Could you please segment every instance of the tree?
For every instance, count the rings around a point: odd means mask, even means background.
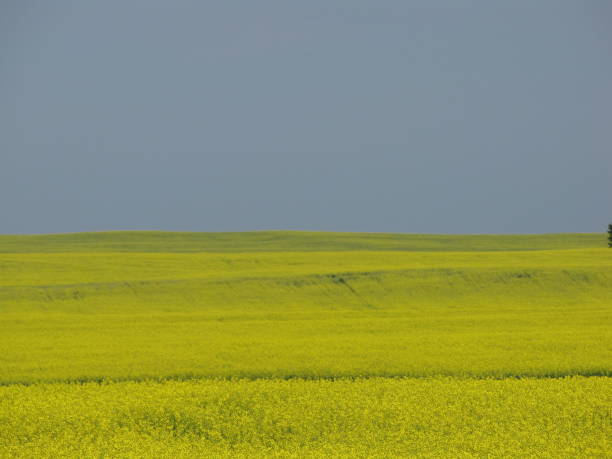
[[[608,225],[608,244],[609,248],[612,248],[612,223]]]

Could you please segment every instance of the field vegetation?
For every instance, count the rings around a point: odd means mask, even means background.
[[[223,233],[114,232],[0,237],[0,456],[13,457],[485,457],[608,457],[612,402],[612,256],[603,234],[579,234],[504,236],[465,236],[283,232]]]

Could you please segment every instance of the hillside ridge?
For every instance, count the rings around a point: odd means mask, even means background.
[[[314,231],[275,231],[222,232],[116,231],[23,235],[0,235],[0,253],[110,252],[259,252],[282,251],[495,251],[573,249],[607,247],[605,233],[494,234],[471,234],[467,235],[445,234],[322,232]]]

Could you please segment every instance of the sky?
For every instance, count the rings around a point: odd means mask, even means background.
[[[425,0],[192,1],[182,0],[3,0],[0,4],[0,234],[124,230],[235,231],[275,229],[423,233],[501,233],[604,232],[612,216],[612,1],[516,0],[511,1]]]

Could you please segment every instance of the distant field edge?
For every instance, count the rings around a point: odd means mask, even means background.
[[[123,231],[112,231],[46,234],[0,234],[0,253],[49,253],[72,252],[258,252],[281,251],[491,251],[574,249],[607,247],[606,233],[553,233],[531,234],[445,234],[334,232],[312,231],[275,231],[219,232]]]

